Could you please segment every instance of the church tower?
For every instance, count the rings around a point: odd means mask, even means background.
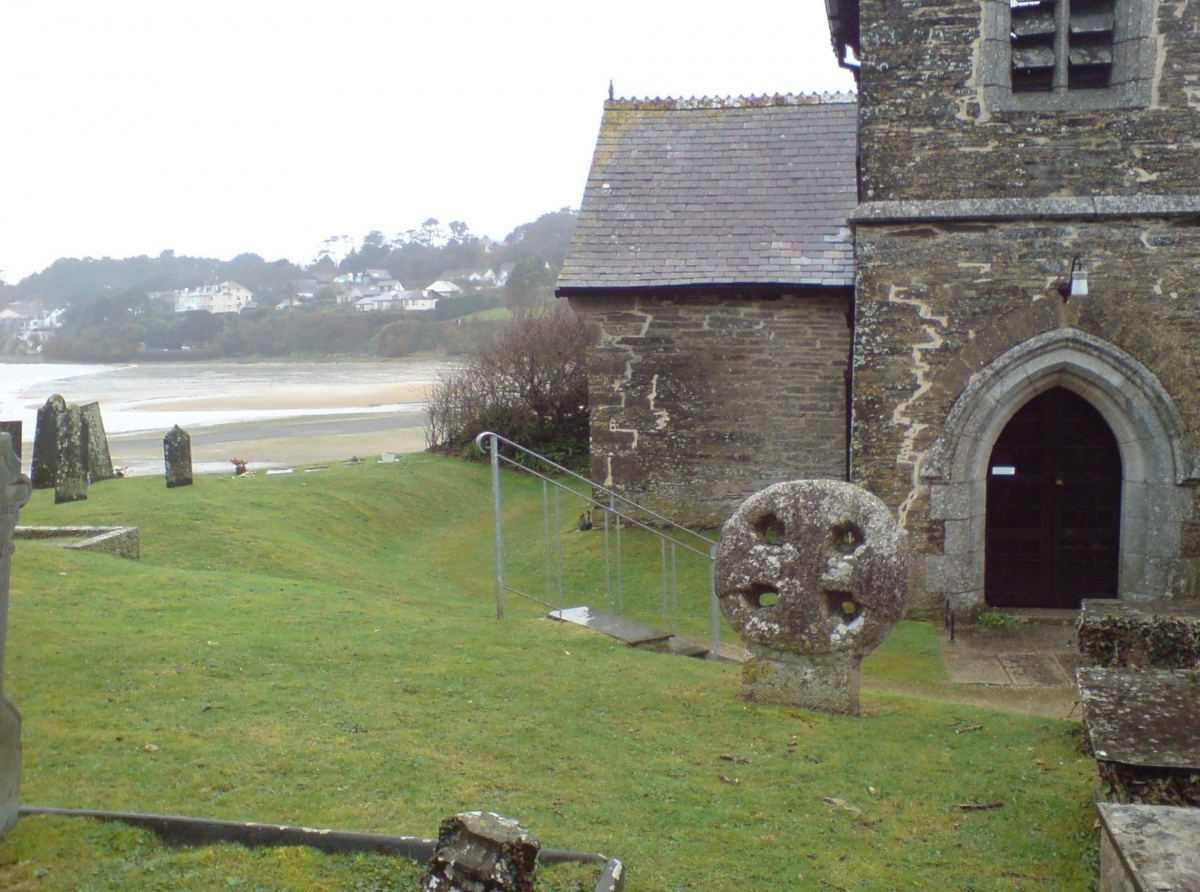
[[[1082,597],[1195,597],[1200,535],[1195,509],[1200,361],[1200,7],[1166,0],[827,0],[835,51],[859,71],[859,203],[852,215],[856,269],[850,476],[896,509],[920,553],[914,572],[918,608],[978,610],[986,606],[1075,607]]]

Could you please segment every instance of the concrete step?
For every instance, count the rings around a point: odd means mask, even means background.
[[[548,618],[560,621],[569,622],[606,634],[628,645],[639,649],[690,657],[703,658],[708,655],[709,650],[670,633],[629,619],[582,606],[550,611]]]

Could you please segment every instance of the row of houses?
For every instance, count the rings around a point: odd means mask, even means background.
[[[14,302],[0,311],[0,343],[15,339],[33,352],[37,352],[42,344],[51,338],[57,329],[62,326],[63,309],[44,310],[39,302]]]

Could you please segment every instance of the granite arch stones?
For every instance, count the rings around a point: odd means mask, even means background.
[[[930,518],[945,522],[944,553],[925,556],[926,588],[958,610],[977,610],[985,604],[984,580],[987,465],[997,438],[1013,415],[1030,399],[1054,387],[1062,387],[1083,397],[1103,416],[1118,442],[1123,466],[1119,584],[1120,598],[1168,597],[1186,591],[1193,573],[1181,553],[1183,524],[1192,517],[1193,487],[1200,479],[1196,452],[1174,401],[1154,373],[1134,357],[1105,340],[1071,327],[1043,333],[1010,349],[975,375],[955,400],[940,433],[920,463],[920,482],[929,487]]]

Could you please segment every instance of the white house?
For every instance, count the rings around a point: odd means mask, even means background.
[[[425,288],[424,290],[427,295],[438,297],[446,297],[461,294],[462,290],[458,286],[451,282],[443,280],[437,280]]]
[[[406,291],[401,295],[400,302],[401,306],[404,311],[426,311],[435,310],[438,304],[438,298],[428,292],[414,291]]]
[[[184,312],[206,310],[214,314],[231,313],[239,313],[245,308],[253,305],[254,295],[246,288],[231,280],[220,284],[175,292],[175,312]]]

